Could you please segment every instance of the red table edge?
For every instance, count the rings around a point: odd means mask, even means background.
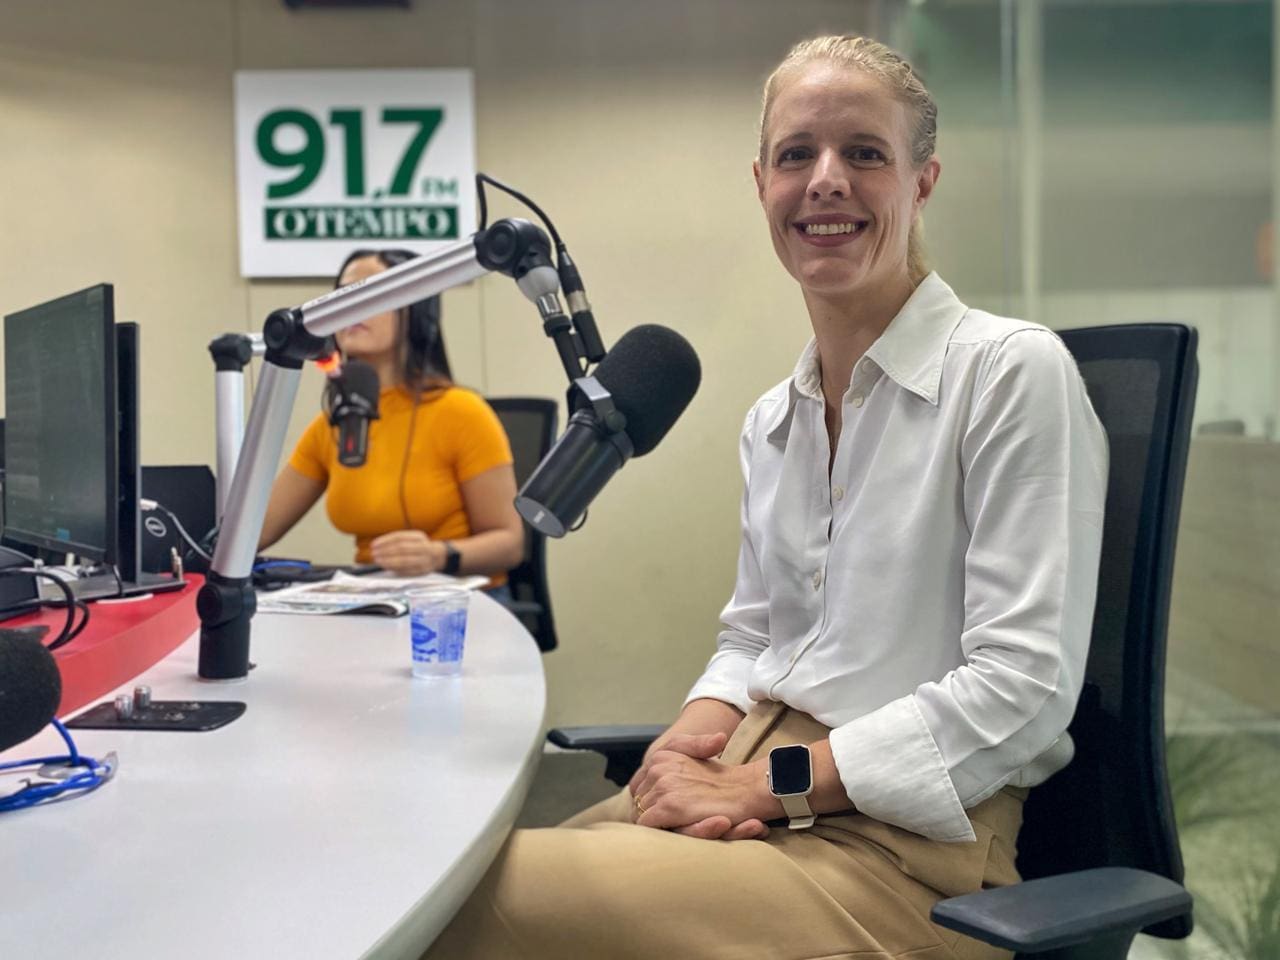
[[[79,710],[155,665],[188,639],[200,624],[196,609],[196,595],[204,580],[200,575],[188,574],[186,587],[126,603],[114,604],[99,602],[89,604],[90,620],[83,633],[64,647],[53,652],[62,679],[62,692],[57,714],[61,719]],[[49,623],[53,632],[60,630],[65,616],[62,610],[47,610],[25,622]]]

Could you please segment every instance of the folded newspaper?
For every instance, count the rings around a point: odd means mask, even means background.
[[[418,577],[398,578],[355,576],[339,572],[329,581],[300,584],[258,597],[257,613],[320,614],[345,614],[402,616],[408,613],[407,591],[418,588],[442,585],[460,586],[469,589],[477,589],[488,584],[488,578],[483,576],[455,577],[443,574],[430,574]]]

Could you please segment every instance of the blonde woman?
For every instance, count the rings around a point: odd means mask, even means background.
[[[745,482],[738,576],[714,657],[626,790],[555,829],[516,831],[473,896],[429,952],[429,957],[977,958],[1004,954],[929,923],[929,910],[938,899],[1016,881],[1015,846],[1025,792],[1069,762],[1073,749],[1066,733],[1084,669],[1097,576],[1107,465],[1105,439],[1071,357],[1050,330],[967,308],[922,259],[919,219],[939,180],[935,103],[907,62],[883,45],[862,38],[824,37],[797,45],[767,81],[754,178],[773,247],[800,290],[814,335],[791,373],[747,414],[740,446]]]

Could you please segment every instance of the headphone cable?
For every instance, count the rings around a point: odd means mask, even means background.
[[[408,434],[402,459],[398,488],[399,500],[403,518],[405,530],[411,529],[406,490],[406,479],[418,411],[421,401],[421,389],[415,393],[408,429]]]

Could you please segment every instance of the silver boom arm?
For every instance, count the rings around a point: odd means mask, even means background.
[[[216,503],[216,517],[220,522],[229,498],[231,483],[242,444],[245,426],[244,409],[244,367],[254,356],[261,357],[266,351],[261,333],[245,335],[231,334],[218,339],[210,347],[211,351],[223,350],[228,358],[224,361],[215,351],[215,360],[218,364],[215,377],[216,469],[217,490]]]
[[[276,472],[302,369],[278,364],[268,356],[256,388],[242,446],[224,510],[222,525],[211,570],[226,577],[245,577],[250,574],[270,492]],[[476,258],[474,242],[467,239],[435,255],[413,259],[361,281],[307,302],[297,308],[307,333],[322,338],[375,315],[400,308],[475,279],[489,272]]]
[[[290,309],[275,311],[266,322],[263,335],[267,347],[264,368],[257,384],[244,437],[223,511],[220,532],[209,576],[196,601],[202,624],[199,663],[199,677],[210,680],[236,680],[248,676],[249,622],[256,607],[250,577],[270,493],[281,454],[303,362],[325,354],[331,334],[377,314],[398,309],[497,270],[514,277],[524,293],[537,304],[548,329],[563,315],[558,303],[558,278],[550,259],[550,244],[541,230],[524,220],[500,220],[484,231],[439,252],[414,259]]]

